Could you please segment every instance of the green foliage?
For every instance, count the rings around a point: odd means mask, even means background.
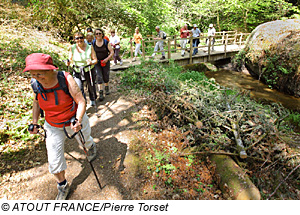
[[[187,71],[183,72],[181,67],[172,62],[167,66],[150,61],[145,61],[140,65],[136,66],[124,71],[121,76],[121,84],[124,88],[137,91],[144,92],[148,94],[157,90],[160,90],[166,92],[174,92],[180,88],[180,83],[185,82],[190,83],[199,82],[203,80],[207,80],[206,76],[202,72],[192,71]],[[209,85],[213,91],[214,87],[207,82],[203,85]]]
[[[163,1],[155,0],[119,0],[101,1],[97,0],[93,1],[73,0],[30,0],[29,8],[33,8],[35,16],[41,25],[58,29],[63,38],[70,38],[75,31],[79,31],[89,26],[111,28],[116,28],[120,35],[132,36],[134,32],[134,27],[139,27],[143,36],[155,34],[155,26],[159,25],[164,30],[171,35],[178,34],[180,28],[186,23],[190,26],[197,23],[201,31],[206,32],[209,24],[214,23],[216,27],[217,31],[226,30],[237,30],[249,32],[253,30],[257,25],[270,21],[287,17],[299,17],[299,9],[286,1],[282,0],[272,0],[260,1],[252,0],[248,1],[240,0],[231,0],[227,1],[221,0],[217,0],[212,3],[210,0],[204,0],[200,2],[197,0],[190,0],[186,1],[170,0]]]
[[[168,91],[173,91],[177,86],[174,84],[172,79],[165,78],[169,75],[167,71],[175,71],[177,68],[177,66],[175,70],[171,66],[170,70],[166,70],[166,67],[156,63],[152,61],[148,61],[146,62],[142,62],[142,64],[131,68],[123,72],[121,78],[121,83],[125,88],[129,89],[133,89],[139,91],[143,91],[147,93],[153,92],[157,90]]]
[[[299,127],[300,127],[300,113],[294,112],[293,112],[286,118],[293,123],[295,125]]]
[[[266,56],[263,68],[262,67],[262,71],[261,78],[262,76],[268,85],[269,83],[270,87],[271,87],[277,84],[280,77],[288,75],[292,73],[295,73],[294,69],[288,65],[288,64],[285,60],[281,58],[281,56],[274,54],[272,54],[268,51],[264,51],[266,52]]]
[[[245,57],[246,53],[245,49],[242,49],[237,55],[236,54],[232,60],[232,62],[235,68],[238,68],[236,69],[241,70],[242,67],[245,63]]]
[[[165,153],[167,152],[166,151],[162,152],[159,151],[154,149],[155,155],[154,160],[155,158],[156,168],[155,172],[158,173],[161,171],[163,171],[167,174],[170,174],[170,172],[176,169],[170,162],[169,164],[169,158],[168,160],[169,155]]]
[[[199,72],[195,71],[189,71],[179,74],[178,79],[181,81],[187,81],[191,80],[196,82],[200,81],[207,78],[206,77],[204,74],[204,73]]]

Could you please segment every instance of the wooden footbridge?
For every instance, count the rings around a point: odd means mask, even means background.
[[[146,60],[151,59],[158,62],[163,63],[167,63],[171,60],[175,61],[179,65],[195,64],[203,62],[210,62],[228,58],[232,57],[236,54],[243,48],[249,34],[250,33],[238,33],[235,31],[223,31],[221,32],[216,32],[214,45],[212,45],[212,37],[208,38],[206,33],[202,34],[198,39],[200,39],[200,43],[197,48],[198,48],[198,53],[193,56],[193,51],[195,47],[193,47],[193,37],[188,38],[187,46],[185,49],[185,54],[183,57],[181,54],[181,50],[184,50],[180,46],[180,37],[177,35],[167,37],[164,41],[164,45],[165,59],[161,60],[161,51],[157,51],[155,57],[151,58],[152,53],[154,53],[154,49],[155,43],[160,40],[153,40],[154,36],[150,37],[143,38],[141,49],[143,54],[135,61],[133,60],[134,52],[134,46],[132,43],[130,49],[131,58],[123,60],[123,65],[115,65],[111,61],[111,70],[122,70],[140,64],[142,60]],[[211,50],[213,46],[214,50]]]

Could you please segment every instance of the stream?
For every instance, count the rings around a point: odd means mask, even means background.
[[[262,101],[265,103],[274,103],[272,102],[281,103],[285,107],[291,110],[296,111],[300,113],[300,99],[280,92],[276,90],[270,89],[269,87],[258,80],[254,79],[251,75],[244,72],[240,72],[234,71],[230,63],[216,66],[219,68],[217,72],[208,71],[204,74],[209,78],[214,78],[220,85],[232,88],[250,90],[250,97],[256,100]]]

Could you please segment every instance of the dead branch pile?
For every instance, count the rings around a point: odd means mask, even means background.
[[[287,110],[276,104],[270,105],[263,105],[249,99],[245,91],[238,92],[221,87],[212,81],[204,80],[197,86],[190,83],[182,84],[177,94],[170,95],[158,90],[152,94],[149,99],[152,105],[156,110],[163,126],[176,126],[192,132],[189,138],[191,140],[187,146],[188,150],[192,149],[193,153],[203,153],[207,152],[214,153],[224,153],[237,154],[241,158],[250,158],[264,162],[276,162],[292,167],[299,163],[298,154],[289,146],[300,141],[293,138],[281,127],[288,126],[284,120],[289,113]]]

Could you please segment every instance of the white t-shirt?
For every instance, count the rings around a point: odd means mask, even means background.
[[[113,45],[120,42],[120,39],[116,34],[113,38],[112,35],[109,39],[109,41],[111,44],[112,45]],[[117,49],[121,47],[119,45],[118,46],[117,44],[115,48]]]
[[[199,28],[194,29],[194,28],[190,31],[192,31],[193,37],[199,37],[201,32],[199,29]]]
[[[209,28],[208,31],[208,36],[215,36],[216,31],[214,27],[213,28]]]

